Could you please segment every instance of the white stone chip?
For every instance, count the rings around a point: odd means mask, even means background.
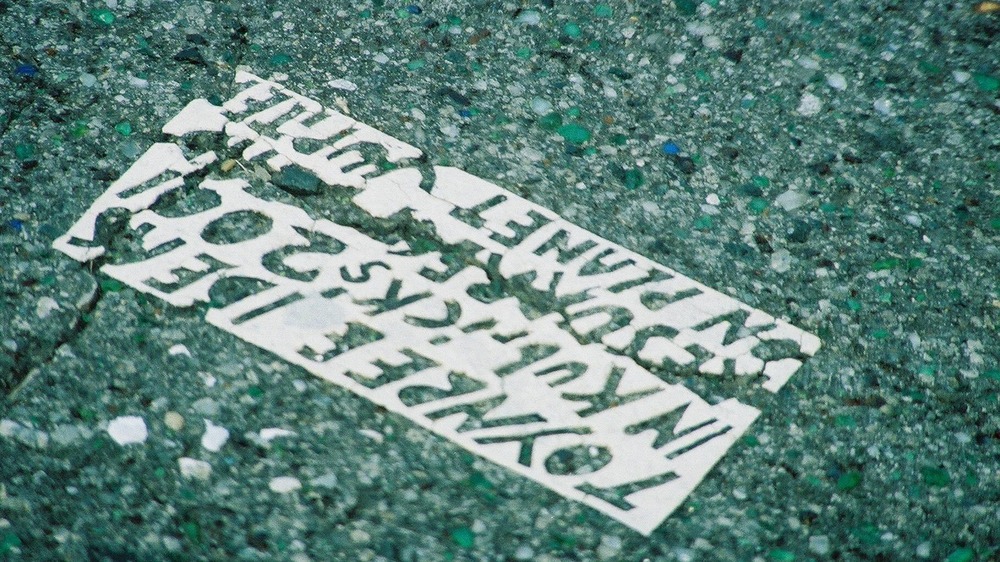
[[[847,82],[845,77],[839,73],[834,73],[827,76],[827,85],[835,90],[841,91],[846,90],[847,86]]]
[[[4,419],[0,421],[0,436],[5,437],[10,437],[14,432],[17,427],[20,425],[10,419]]]
[[[201,439],[201,444],[204,449],[214,452],[218,452],[227,441],[230,434],[226,428],[221,426],[215,425],[209,420],[205,418],[206,429]]]
[[[378,443],[382,443],[384,440],[384,436],[377,431],[369,429],[360,429],[359,433],[377,442]]]
[[[197,413],[208,416],[213,416],[219,413],[219,406],[217,402],[210,398],[206,397],[192,403],[191,408]]]
[[[182,415],[175,411],[167,411],[164,417],[164,422],[167,427],[175,431],[179,431],[183,428],[185,421]]]
[[[136,88],[144,89],[149,87],[149,81],[129,74],[128,80],[130,85]]]
[[[793,259],[789,251],[784,249],[780,249],[772,253],[770,264],[771,268],[780,273],[786,272],[790,269]]]
[[[539,97],[535,97],[530,101],[531,108],[533,112],[539,115],[545,115],[551,112],[553,108],[552,103],[545,99]]]
[[[818,70],[820,67],[819,61],[811,57],[801,57],[796,61],[800,66],[806,69],[813,70]]]
[[[534,556],[534,550],[528,545],[522,545],[517,548],[514,554],[515,559],[520,561],[524,561],[531,560]]]
[[[41,319],[47,318],[53,311],[60,309],[59,305],[52,297],[45,296],[38,299],[36,303],[36,315]]]
[[[795,190],[790,189],[779,195],[775,200],[776,205],[787,211],[795,210],[807,204],[810,199],[808,195]]]
[[[804,116],[812,116],[817,114],[821,111],[823,103],[821,99],[810,93],[805,93],[802,97],[799,105],[797,109],[798,113]]]
[[[539,24],[541,20],[541,15],[538,11],[534,10],[525,10],[520,14],[516,20],[519,23],[526,24],[524,25],[534,26]]]
[[[182,476],[186,478],[191,478],[201,480],[206,480],[210,477],[212,470],[212,466],[207,462],[187,457],[182,457],[178,459],[179,468]]]
[[[348,80],[344,79],[335,79],[331,80],[327,83],[330,87],[347,91],[353,91],[357,90],[358,86],[354,83]]]
[[[338,480],[336,473],[329,473],[315,478],[310,481],[310,484],[315,487],[335,488],[337,486]]]
[[[69,445],[82,438],[90,437],[90,431],[81,427],[70,425],[58,425],[50,434],[51,438],[53,442],[59,445]]]
[[[288,493],[298,490],[302,488],[302,484],[297,478],[285,476],[273,478],[269,483],[269,488],[272,492],[284,494],[284,493]]]
[[[172,356],[181,355],[185,355],[191,358],[191,353],[185,345],[181,344],[175,344],[168,349],[168,354]]]
[[[602,560],[608,560],[615,559],[619,554],[623,546],[621,538],[615,535],[605,535],[601,537],[601,541],[597,551],[598,557]]]
[[[259,431],[260,438],[265,442],[268,442],[278,437],[295,436],[296,432],[281,428],[264,428]]]
[[[823,535],[817,535],[809,538],[809,550],[814,553],[821,555],[823,555],[829,552],[830,544],[829,536]]]
[[[43,448],[47,447],[49,441],[49,437],[47,433],[18,423],[8,419],[0,420],[0,436],[14,439],[25,445],[35,448]]]
[[[143,443],[148,437],[148,431],[144,419],[138,416],[121,416],[113,420],[108,424],[107,431],[111,438],[117,443],[122,446],[126,445]]]

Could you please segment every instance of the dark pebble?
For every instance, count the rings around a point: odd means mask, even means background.
[[[106,169],[97,169],[93,171],[93,178],[99,181],[111,181],[117,178],[116,174]]]
[[[685,174],[690,175],[696,171],[696,166],[694,162],[690,157],[682,156],[675,156],[674,161],[680,171]]]
[[[15,69],[15,74],[20,76],[33,77],[38,73],[38,69],[35,65],[31,64],[19,64]]]
[[[723,245],[725,250],[734,257],[743,258],[752,254],[752,249],[746,244],[735,242],[728,242]]]
[[[697,14],[697,8],[700,3],[694,0],[675,0],[674,3],[679,13],[686,16],[691,16]]]
[[[182,50],[173,57],[175,61],[199,65],[205,65],[205,60],[199,49],[195,47],[191,47]]]
[[[283,168],[271,177],[271,182],[288,193],[297,196],[308,196],[320,194],[320,180],[314,175],[308,171],[296,165],[291,165]]]
[[[818,162],[810,165],[809,167],[814,173],[820,176],[826,176],[830,174],[831,170],[830,165],[826,162]]]
[[[758,248],[760,252],[766,254],[770,254],[774,252],[773,247],[770,243],[770,238],[766,235],[758,232],[754,236],[754,241]]]
[[[267,533],[261,532],[254,532],[248,534],[246,540],[247,544],[257,550],[264,552],[268,550],[269,546]]]
[[[723,53],[724,58],[731,61],[735,63],[740,63],[743,57],[743,51],[739,49],[730,49]]]
[[[454,103],[460,106],[468,106],[472,103],[469,98],[457,91],[449,87],[439,89],[438,94],[444,96]]]
[[[632,74],[618,67],[614,67],[608,70],[610,74],[622,80],[630,80],[633,76]]]
[[[796,221],[793,227],[787,237],[787,241],[795,243],[803,243],[807,241],[812,230],[813,226],[804,221]]]

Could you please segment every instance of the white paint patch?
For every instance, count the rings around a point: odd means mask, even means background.
[[[218,452],[228,440],[230,433],[225,427],[214,425],[209,419],[204,420],[206,428],[201,438],[201,444],[203,448],[212,452]]]
[[[297,478],[285,476],[273,478],[269,483],[269,489],[273,492],[283,494],[296,491],[302,488],[302,484]]]
[[[207,462],[187,457],[180,457],[178,461],[180,473],[183,477],[200,480],[208,480],[212,472],[212,466]]]
[[[429,192],[420,186],[426,170],[410,164],[422,151],[275,83],[240,71],[236,80],[244,89],[220,107],[196,99],[166,125],[166,134],[211,133],[242,153],[242,162],[222,179],[210,174],[194,187],[184,179],[217,159],[215,153],[189,154],[182,140],[153,144],[53,246],[82,262],[107,252],[96,239],[97,217],[113,206],[133,213],[129,226],[139,230],[148,259],[102,265],[101,272],[179,308],[207,302],[214,283],[227,276],[261,280],[268,288],[205,314],[209,323],[406,418],[470,451],[648,534],[677,508],[761,412],[735,395],[707,402],[684,383],[698,377],[744,378],[776,393],[821,344],[816,337],[581,228],[504,188],[455,168],[435,166]],[[427,239],[384,242],[371,224],[340,225],[291,204],[263,199],[249,192],[250,169],[273,174],[293,164],[315,175],[327,190],[346,190],[356,211],[366,213],[371,223],[410,216],[432,232]],[[236,211],[266,217],[272,226],[265,234],[230,244],[210,244],[200,236],[208,225]],[[150,208],[164,193],[186,198],[199,189],[215,193],[219,206],[182,216],[162,216]],[[203,447],[218,451],[229,431],[206,420]],[[366,145],[399,166],[389,172],[366,160],[359,146]],[[284,494],[302,486],[296,478],[280,477],[271,481],[271,490]],[[211,418],[219,405],[205,398],[191,406]],[[201,461],[187,460],[188,473],[206,474]],[[304,138],[322,146],[299,153]],[[381,444],[384,436],[372,430],[360,430]],[[284,430],[260,431],[262,442]],[[788,268],[794,263],[790,256],[773,267]],[[816,104],[805,98],[805,114]]]
[[[120,445],[138,444],[144,442],[148,436],[148,431],[144,419],[138,416],[121,416],[111,421],[108,425],[107,432],[112,439]]]
[[[163,127],[163,132],[170,135],[179,136],[198,131],[210,131],[221,132],[228,121],[224,115],[225,111],[222,107],[213,105],[205,99],[196,99],[191,102],[176,116]]]

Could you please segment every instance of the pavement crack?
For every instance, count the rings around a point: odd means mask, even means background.
[[[66,330],[62,332],[51,347],[44,352],[33,355],[29,352],[32,346],[26,345],[21,347],[14,357],[14,365],[12,371],[12,385],[6,395],[6,401],[10,404],[16,402],[18,395],[33,379],[42,368],[52,363],[62,348],[75,342],[89,326],[89,316],[94,311],[105,294],[95,277],[95,289],[88,301],[77,307],[77,316],[73,324]],[[93,273],[87,271],[88,275],[94,277]],[[87,269],[86,264],[82,268]]]

